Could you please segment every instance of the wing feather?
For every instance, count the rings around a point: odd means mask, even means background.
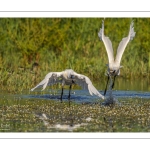
[[[81,89],[88,90],[91,96],[92,95],[94,94],[98,96],[103,99],[104,99],[104,96],[99,93],[98,91],[93,85],[91,81],[88,77],[81,74],[75,73],[74,71],[74,82],[77,84],[83,88]]]
[[[115,62],[114,61],[114,57],[112,44],[108,36],[107,38],[104,34],[104,21],[102,21],[102,28],[100,28],[100,30],[98,34],[98,35],[100,39],[101,40],[102,40],[105,46],[107,53],[109,61],[109,63]]]
[[[47,85],[51,85],[55,84],[59,82],[61,82],[62,72],[51,72],[49,73],[45,76],[45,77],[38,85],[31,89],[31,91],[32,91],[37,88],[43,87],[42,91],[43,90],[45,89]]]
[[[128,36],[122,39],[122,40],[119,44],[117,51],[117,53],[115,61],[116,62],[120,64],[121,59],[124,51],[127,45],[130,40],[133,40],[134,36],[135,36],[136,32],[134,32],[134,29],[133,24],[134,26],[133,20],[130,25],[130,28]]]

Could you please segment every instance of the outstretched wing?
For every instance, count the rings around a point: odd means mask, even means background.
[[[127,45],[130,40],[133,40],[134,36],[135,36],[136,32],[134,32],[134,30],[133,23],[134,25],[133,20],[130,25],[130,28],[128,36],[122,39],[122,40],[119,44],[117,51],[117,53],[116,57],[115,62],[120,64],[121,59],[124,51]]]
[[[74,72],[74,82],[83,88],[83,89],[88,90],[91,95],[95,94],[96,95],[102,98],[103,100],[104,98],[104,96],[100,94],[97,90],[93,85],[91,81],[88,77]]]
[[[109,61],[109,63],[115,62],[114,61],[114,56],[113,51],[112,44],[108,36],[107,38],[104,34],[104,21],[102,21],[102,28],[100,28],[100,30],[98,34],[98,35],[100,39],[101,40],[102,40],[105,46],[107,53]]]
[[[57,83],[61,81],[60,79],[62,76],[62,72],[52,72],[48,73],[45,77],[38,85],[31,89],[31,91],[32,91],[37,88],[43,87],[42,91],[43,90],[45,89],[47,85],[52,85]]]

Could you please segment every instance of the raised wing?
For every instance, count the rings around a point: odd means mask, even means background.
[[[51,72],[49,73],[45,76],[45,77],[38,85],[31,89],[31,91],[32,91],[37,88],[43,87],[42,91],[43,90],[45,89],[47,85],[51,85],[55,84],[59,82],[61,82],[62,72]]]
[[[93,85],[91,81],[88,77],[74,72],[74,82],[80,86],[85,90],[88,90],[91,95],[95,94],[96,95],[102,98],[103,100],[104,98],[104,96],[100,94],[97,90]]]
[[[130,25],[130,28],[128,36],[122,39],[122,40],[119,44],[117,51],[117,53],[116,57],[115,62],[120,64],[121,59],[124,51],[127,45],[130,40],[133,40],[134,36],[135,36],[136,32],[134,32],[134,30],[133,23],[134,25],[133,20]]]
[[[102,21],[102,28],[100,28],[100,30],[98,34],[98,35],[100,39],[101,40],[102,40],[105,46],[107,53],[109,61],[109,63],[115,62],[114,61],[114,56],[113,51],[112,44],[108,36],[107,38],[104,34],[104,21]]]

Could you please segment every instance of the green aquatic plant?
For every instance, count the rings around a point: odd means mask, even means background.
[[[122,106],[107,107],[101,106],[100,103],[96,104],[80,104],[72,103],[70,108],[67,102],[60,103],[59,101],[55,100],[41,100],[33,98],[25,99],[21,97],[17,96],[11,99],[5,96],[0,100],[0,132],[63,132],[71,132],[69,131],[76,132],[149,132],[150,130],[149,126],[150,118],[147,114],[149,114],[150,106],[149,99],[145,100],[146,99],[120,99]]]

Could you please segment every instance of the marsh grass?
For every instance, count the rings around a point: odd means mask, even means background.
[[[14,72],[18,72],[18,68],[22,68],[25,70],[29,69],[33,69],[33,64],[36,62],[39,66],[39,74],[42,76],[51,71],[61,71],[67,68],[71,68],[78,72],[86,75],[91,78],[96,79],[103,78],[106,70],[106,65],[104,65],[108,63],[107,54],[103,42],[98,39],[98,34],[103,18],[0,18],[0,42],[1,46],[0,51],[0,68],[2,72],[1,74],[2,78],[7,78],[5,71],[10,73]],[[124,78],[129,78],[133,80],[136,76],[138,78],[145,77],[149,78],[150,74],[149,71],[150,65],[149,42],[148,44],[150,32],[149,28],[150,24],[150,18],[105,18],[105,34],[111,39],[115,55],[118,46],[123,37],[127,36],[129,31],[129,26],[132,20],[134,21],[134,26],[136,34],[135,38],[129,42],[123,55],[121,65],[125,66],[121,70],[121,76]]]

